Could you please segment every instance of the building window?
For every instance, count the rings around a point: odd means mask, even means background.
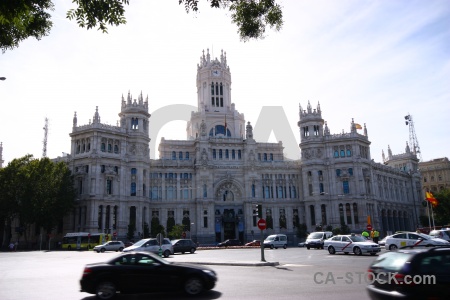
[[[352,224],[351,212],[350,208],[350,204],[348,203],[346,203],[346,210],[347,224]]]
[[[188,160],[189,160],[190,156],[189,158],[189,152],[186,152],[185,155],[185,159]]]
[[[172,160],[176,160],[176,152],[174,151],[172,151]]]
[[[273,155],[274,154],[270,153],[270,161],[273,161]]]
[[[222,149],[219,149],[219,159],[222,159]]]
[[[353,203],[353,212],[354,216],[355,224],[358,224],[359,223],[358,212],[358,207],[356,203]]]
[[[114,153],[117,154],[119,153],[119,149],[118,145],[114,145]]]
[[[324,192],[324,187],[323,183],[319,183],[319,190],[320,194],[323,194]]]
[[[349,188],[349,182],[345,180],[344,182],[343,180],[343,192],[344,194],[348,194],[350,193]]]
[[[207,198],[207,186],[205,183],[203,186],[203,198]]]
[[[267,153],[264,153],[263,158],[264,156],[264,161],[267,161]]]
[[[334,153],[334,157],[337,158],[339,157],[339,153],[338,150],[335,150]]]
[[[216,159],[216,149],[213,149],[213,159]]]
[[[105,143],[101,143],[101,151],[104,152],[106,151],[106,144]]]
[[[353,176],[353,169],[351,168],[348,169],[348,174],[351,176]]]
[[[106,181],[106,192],[109,196],[110,195],[112,194],[112,179],[110,178],[109,177]]]
[[[241,157],[241,150],[238,150],[238,158],[240,161]]]
[[[111,153],[112,151],[112,146],[109,142],[108,144],[108,152]]]
[[[344,150],[340,150],[340,155],[341,157],[345,157],[345,151]]]
[[[105,165],[101,165],[101,173],[104,173],[105,171]]]
[[[306,127],[303,127],[303,135],[304,137],[308,137],[309,135],[309,131],[308,126],[304,126]]]
[[[341,170],[340,169],[336,169],[336,176],[339,177],[341,176]]]
[[[183,155],[182,151],[179,151],[179,158],[178,156],[179,160],[181,160],[183,159]]]
[[[233,161],[235,158],[235,150],[233,148],[232,152],[231,150],[232,156]]]
[[[131,183],[130,191],[130,195],[132,196],[136,196],[136,183],[134,182]]]
[[[351,157],[352,155],[351,150],[349,149],[347,149],[347,157]]]
[[[136,168],[132,168],[131,171],[131,175],[136,175],[137,173],[137,169]]]
[[[310,211],[311,225],[314,226],[316,225],[315,210],[314,206],[312,205],[310,205]]]
[[[228,159],[229,159],[229,151],[227,148],[225,151],[225,158]]]
[[[256,188],[254,184],[252,184],[252,198],[255,198],[256,196]]]

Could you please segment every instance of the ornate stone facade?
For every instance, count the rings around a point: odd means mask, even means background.
[[[383,232],[399,230],[413,230],[418,224],[417,206],[420,196],[420,178],[416,168],[408,172],[374,162],[370,155],[370,143],[365,124],[362,135],[357,132],[360,126],[351,121],[349,133],[332,134],[323,119],[320,104],[314,110],[309,102],[305,110],[300,107],[299,119],[301,160],[293,161],[284,159],[282,143],[267,143],[254,141],[252,124],[245,122],[244,115],[238,112],[231,100],[231,75],[225,52],[219,58],[211,59],[209,51],[201,56],[197,71],[198,109],[187,123],[187,140],[162,140],[159,146],[159,159],[151,160],[149,150],[149,127],[148,99],[144,100],[141,93],[136,101],[129,93],[126,100],[122,97],[119,126],[102,125],[97,108],[92,123],[78,127],[76,112],[73,121],[71,154],[64,158],[74,173],[78,191],[77,208],[65,221],[64,231],[114,231],[121,238],[125,238],[129,223],[135,224],[137,236],[143,232],[145,225],[157,221],[168,230],[175,224],[183,224],[192,239],[202,244],[213,244],[228,238],[237,238],[244,242],[259,237],[255,204],[261,204],[268,228],[264,234],[281,233],[287,234],[291,243],[295,241],[296,226],[304,222],[310,231],[329,225],[337,228],[343,222],[356,232],[365,228],[369,216],[373,226]],[[416,157],[409,157],[410,163],[416,165]]]

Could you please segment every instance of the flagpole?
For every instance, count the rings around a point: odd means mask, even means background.
[[[435,226],[434,217],[433,208],[431,204],[431,212],[432,216],[433,230],[435,230]]]
[[[430,209],[429,205],[430,205],[428,200],[426,201],[427,203],[427,210],[429,222],[429,228],[431,228],[431,224],[430,213]]]

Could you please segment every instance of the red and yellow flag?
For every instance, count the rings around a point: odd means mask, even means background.
[[[433,207],[436,207],[438,205],[438,201],[434,196],[432,193],[427,191],[426,194],[426,200],[431,203]]]
[[[362,126],[360,124],[356,123],[355,124],[356,129],[362,129]]]

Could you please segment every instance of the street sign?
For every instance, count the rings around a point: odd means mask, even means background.
[[[372,230],[372,226],[369,224],[366,226],[367,230]]]
[[[261,230],[267,229],[266,228],[266,223],[265,219],[260,219],[257,223],[258,228]]]
[[[161,233],[158,233],[156,237],[157,240],[160,247],[162,245],[164,237]]]

